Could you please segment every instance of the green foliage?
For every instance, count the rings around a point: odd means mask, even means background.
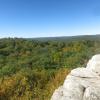
[[[20,39],[16,38],[12,39],[13,38],[10,38],[6,39],[0,39],[0,100],[50,100],[50,98],[53,92],[58,86],[62,84],[66,76],[69,72],[71,69],[82,66],[85,66],[88,59],[93,55],[97,53],[100,53],[100,41],[83,40],[67,42],[66,40],[64,41],[41,41],[24,39]]]

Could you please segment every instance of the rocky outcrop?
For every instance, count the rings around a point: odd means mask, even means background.
[[[89,61],[86,67],[87,68],[77,68],[71,71],[71,72],[66,78],[63,85],[61,86],[56,90],[55,91],[52,96],[51,99],[52,100],[100,100],[100,54],[93,56]]]

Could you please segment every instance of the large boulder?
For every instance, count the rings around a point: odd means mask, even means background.
[[[51,98],[51,100],[100,100],[100,54],[93,56],[89,61],[86,67],[87,68],[77,68],[71,71],[69,75],[66,78],[63,85],[61,86],[57,89],[56,89]]]

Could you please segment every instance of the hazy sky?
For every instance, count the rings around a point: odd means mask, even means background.
[[[56,36],[70,36],[75,35],[96,34],[100,34],[100,0],[0,0],[0,37],[37,37]]]

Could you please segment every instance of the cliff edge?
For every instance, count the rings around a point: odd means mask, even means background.
[[[95,55],[91,58],[87,64],[86,68],[77,68],[71,71],[69,75],[66,78],[63,85],[61,86],[57,89],[56,89],[51,98],[51,100],[100,100],[100,54],[96,54],[98,55]]]

